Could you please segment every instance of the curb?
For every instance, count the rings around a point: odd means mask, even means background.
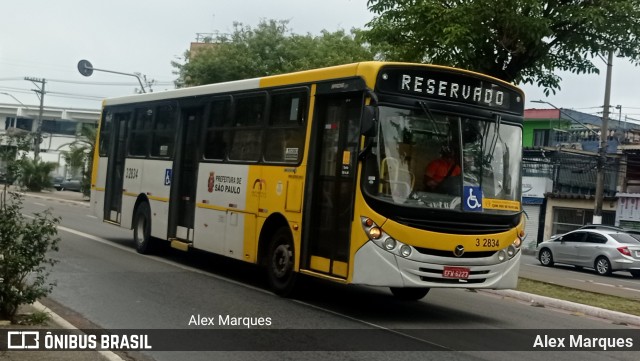
[[[481,290],[484,292],[490,293],[523,301],[529,302],[532,306],[541,305],[545,307],[551,307],[589,316],[609,320],[617,324],[640,327],[640,316],[638,316],[581,304],[569,301],[561,300],[543,296],[512,290]]]
[[[23,192],[21,192],[22,195],[37,198],[55,201],[59,201],[64,203],[68,203],[76,205],[78,205],[86,207],[90,207],[90,202],[88,201],[79,201],[61,198],[54,196],[39,194]]]
[[[62,328],[70,330],[80,330],[57,314],[50,309],[40,303],[41,302],[35,301],[32,305],[37,311],[43,312],[49,315],[52,321]],[[111,351],[95,350],[95,352],[99,353],[105,360],[110,361],[126,361],[123,359],[115,353]]]

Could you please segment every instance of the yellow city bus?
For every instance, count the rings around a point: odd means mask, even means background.
[[[292,290],[298,273],[343,283],[389,287],[395,296],[404,299],[422,299],[432,287],[509,289],[516,287],[525,223],[521,205],[521,165],[524,98],[521,90],[501,80],[468,71],[439,66],[403,63],[365,62],[292,73],[104,100],[92,178],[91,203],[98,218],[132,230],[137,252],[146,253],[163,240],[180,250],[197,249],[265,266],[272,290],[284,296]],[[429,167],[443,155],[455,161],[435,186],[426,179]]]

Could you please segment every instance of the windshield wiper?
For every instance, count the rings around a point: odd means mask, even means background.
[[[424,101],[419,101],[416,103],[418,103],[428,118],[433,124],[435,131],[436,129],[437,134],[443,134],[439,128],[438,124],[437,123],[426,102]]]

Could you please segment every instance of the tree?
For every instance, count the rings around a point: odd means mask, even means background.
[[[332,32],[325,31],[319,36],[292,34],[287,27],[288,21],[269,20],[260,22],[255,29],[236,22],[232,34],[217,36],[208,40],[210,45],[201,47],[196,51],[186,51],[184,64],[172,62],[179,77],[176,83],[180,86],[191,86],[272,75],[295,71],[373,59],[373,53],[356,38],[354,30],[349,35],[343,30]]]
[[[50,251],[58,251],[57,225],[60,218],[53,217],[50,211],[38,212],[29,217],[25,216],[22,210],[22,198],[20,194],[11,191],[5,186],[0,193],[0,319],[8,319],[14,321],[19,305],[32,303],[38,299],[45,296],[51,292],[55,283],[46,281],[49,274],[48,266],[53,266],[57,261],[50,257]],[[0,150],[0,161],[5,165],[8,176],[24,178],[25,174],[19,172],[24,169],[23,165],[25,161],[24,154],[33,143],[29,137],[20,136],[14,137],[10,136],[1,139],[6,145]]]
[[[38,159],[31,160],[33,159],[23,158],[20,163],[22,174],[21,173],[20,183],[29,191],[39,192],[46,188],[50,188],[51,186],[50,174],[51,174],[58,164],[50,162],[44,162]]]
[[[86,196],[90,191],[91,172],[93,167],[93,158],[95,149],[97,130],[95,127],[87,126],[83,126],[80,131],[80,137],[72,142],[61,145],[58,149],[65,146],[69,146],[70,151],[60,151],[64,158],[65,162],[71,169],[72,176],[77,176],[79,170],[81,170],[82,178],[82,186],[83,192]]]
[[[368,8],[376,15],[361,34],[382,57],[388,60],[423,62],[460,67],[488,74],[509,82],[535,84],[544,88],[547,94],[560,88],[561,78],[556,74],[556,70],[569,71],[575,73],[600,73],[592,61],[595,56],[613,51],[628,58],[638,66],[640,59],[640,0],[471,0],[368,0]]]

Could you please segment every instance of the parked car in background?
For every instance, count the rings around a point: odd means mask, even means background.
[[[609,275],[613,272],[620,271],[629,271],[634,278],[640,278],[640,241],[628,233],[613,229],[593,228],[581,228],[552,238],[539,244],[537,248],[536,257],[543,266],[552,266],[556,263],[573,265],[579,268],[585,267],[594,269],[599,275]]]
[[[598,224],[589,224],[578,228],[581,229],[604,229],[615,230],[619,232],[623,232],[627,233],[631,235],[635,238],[640,240],[640,230],[623,228],[615,226]]]
[[[69,179],[71,180],[66,180],[60,183],[60,189],[58,190],[64,190],[80,192],[82,187],[82,180],[76,179]]]
[[[54,176],[52,177],[51,178],[52,185],[57,191],[61,190],[61,184],[64,180],[64,177],[62,176]]]

